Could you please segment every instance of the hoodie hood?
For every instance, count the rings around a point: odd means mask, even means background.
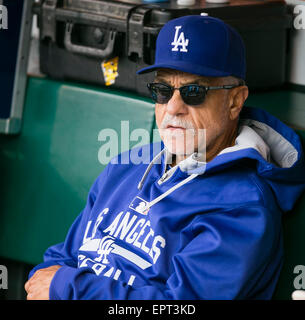
[[[161,200],[166,196],[198,176],[202,175],[227,169],[231,166],[235,165],[242,160],[247,161],[256,161],[256,165],[257,175],[262,178],[271,188],[274,194],[278,204],[282,211],[288,211],[292,209],[297,199],[305,188],[305,167],[304,156],[299,136],[290,128],[278,119],[267,112],[258,108],[244,107],[240,115],[238,134],[234,146],[223,149],[214,159],[207,163],[204,160],[201,154],[194,153],[174,167],[166,170],[170,161],[172,156],[168,150],[164,147],[162,151],[154,157],[145,172],[138,186],[141,189],[147,176],[153,165],[161,159],[164,168],[163,173],[158,182],[160,184],[167,180],[173,175],[176,170],[180,170],[190,175],[170,189],[152,202],[149,207]]]
[[[305,189],[305,168],[304,155],[300,138],[294,131],[278,119],[267,112],[257,108],[245,107],[241,115],[240,123],[247,126],[253,130],[258,137],[262,140],[269,150],[269,157],[264,158],[261,153],[257,150],[257,174],[265,180],[271,188],[277,200],[278,204],[283,211],[288,211],[292,209],[297,199]]]

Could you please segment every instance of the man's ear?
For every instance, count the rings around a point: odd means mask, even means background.
[[[233,120],[237,119],[241,111],[245,101],[247,98],[249,93],[248,88],[248,87],[244,85],[245,86],[240,86],[232,89],[230,97],[230,119]]]

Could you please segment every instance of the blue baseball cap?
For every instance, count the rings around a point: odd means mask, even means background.
[[[195,15],[190,15],[171,20],[163,26],[158,35],[156,45],[155,64],[140,70],[136,74],[143,74],[161,68],[167,68],[208,77],[216,77],[235,76],[245,80],[246,68],[245,47],[242,39],[235,29],[217,18],[207,16]]]

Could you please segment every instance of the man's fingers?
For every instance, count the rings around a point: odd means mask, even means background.
[[[35,280],[37,276],[37,273],[38,275],[40,270],[37,270],[32,276],[25,284],[24,287],[26,292],[28,292],[31,285],[32,285],[34,279]]]
[[[31,280],[29,280],[25,283],[24,288],[27,293],[28,292],[31,285]]]

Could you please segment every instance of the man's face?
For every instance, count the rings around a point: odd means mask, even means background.
[[[156,120],[162,140],[171,153],[178,155],[187,155],[196,152],[201,152],[205,153],[217,140],[221,135],[225,134],[231,124],[229,115],[228,98],[229,90],[212,90],[208,92],[203,103],[196,106],[190,106],[184,103],[180,95],[179,90],[175,90],[173,95],[167,104],[156,104],[155,110]],[[179,72],[172,70],[163,69],[158,70],[155,82],[165,83],[173,87],[178,88],[187,84],[197,84],[207,86],[223,85],[220,78],[207,78],[187,73]]]

